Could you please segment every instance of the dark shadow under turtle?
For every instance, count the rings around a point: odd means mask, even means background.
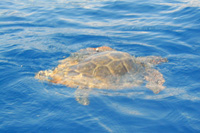
[[[167,62],[166,58],[156,56],[138,57],[137,58],[127,53],[115,50],[109,47],[103,46],[103,47],[83,49],[77,52],[71,54],[71,56],[61,61],[59,65],[53,70],[47,70],[38,72],[35,76],[35,78],[48,81],[54,83],[58,84],[62,84],[74,88],[78,88],[75,93],[76,99],[80,104],[87,105],[89,104],[88,96],[92,88],[103,89],[117,89],[132,88],[138,86],[142,84],[144,80],[148,81],[146,87],[153,91],[154,93],[158,93],[165,88],[163,84],[165,81],[162,74],[157,70],[152,67],[155,65],[163,62]]]

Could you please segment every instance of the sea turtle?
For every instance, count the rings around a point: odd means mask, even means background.
[[[78,88],[75,93],[76,99],[78,102],[84,105],[88,105],[89,103],[88,97],[89,93],[92,88],[103,89],[116,89],[131,88],[142,84],[145,79],[147,82],[145,86],[157,94],[158,93],[165,88],[163,84],[165,81],[162,74],[157,70],[152,68],[153,66],[162,62],[167,62],[167,59],[165,58],[155,56],[139,57],[135,57],[125,52],[117,51],[111,48],[106,46],[96,48],[90,48],[82,49],[77,52],[73,53],[67,58],[61,61],[59,65],[53,70],[47,70],[38,72],[35,76],[37,79],[49,81],[53,83],[62,84],[74,88]]]

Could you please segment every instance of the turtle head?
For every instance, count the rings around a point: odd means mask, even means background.
[[[110,51],[115,51],[115,50],[107,46],[103,46],[99,47],[93,49],[97,52]]]

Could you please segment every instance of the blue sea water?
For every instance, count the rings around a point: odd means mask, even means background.
[[[75,133],[134,133],[155,133],[200,132],[200,25],[200,0],[152,0],[147,1],[135,0],[59,0],[4,0],[0,2],[0,132],[13,133],[29,132],[34,133],[45,132],[52,133],[56,132]],[[94,89],[89,98],[91,103],[86,107],[80,104],[75,100],[74,93],[76,89],[67,87],[62,85],[57,85],[45,82],[41,82],[34,78],[35,74],[41,70],[51,69],[57,66],[60,60],[69,56],[71,53],[87,47],[98,47],[100,46],[108,46],[120,51],[127,52],[135,56],[146,56],[153,55],[168,58],[169,62],[156,66],[156,69],[162,73],[166,81],[165,84],[166,88],[158,94],[155,94],[143,86],[136,89],[128,89],[115,91],[111,90],[102,90]]]

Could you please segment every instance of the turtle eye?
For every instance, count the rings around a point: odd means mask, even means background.
[[[99,52],[99,50],[100,49],[96,48],[96,52]]]

